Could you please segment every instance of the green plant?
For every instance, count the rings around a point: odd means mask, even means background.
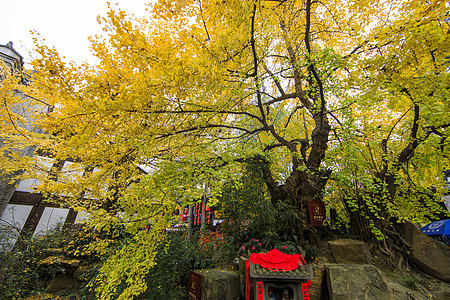
[[[199,269],[211,267],[212,261],[209,256],[205,256],[205,253],[199,253],[198,248],[199,236],[194,235],[191,241],[188,240],[184,232],[172,232],[167,234],[165,241],[159,245],[156,260],[156,264],[146,276],[147,289],[144,293],[137,297],[137,299],[184,299],[186,296],[185,286],[187,285],[189,271],[193,269]]]
[[[199,236],[198,241],[198,245],[197,252],[200,257],[204,259],[211,259],[213,255],[215,250],[218,251],[224,243],[224,238],[222,234],[210,232],[204,232]]]
[[[303,250],[298,244],[291,242],[282,242],[278,244],[276,248],[277,249],[284,253],[289,254],[303,254],[304,251]]]
[[[222,192],[222,196],[219,202],[219,208],[225,218],[221,231],[230,237],[237,248],[252,238],[262,239],[262,233],[268,228],[272,228],[275,214],[273,206],[270,202],[265,185],[260,173],[258,166],[248,164],[246,166],[244,174],[238,179],[227,183],[224,187]]]
[[[222,231],[228,237],[227,241],[229,241],[233,246],[237,255],[258,252],[263,249],[269,250],[277,247],[283,245],[289,246],[291,252],[298,253],[299,249],[298,245],[298,240],[295,230],[298,221],[298,217],[295,209],[281,200],[275,209],[269,198],[266,186],[262,177],[260,166],[248,163],[243,174],[238,180],[230,182],[224,187],[219,207],[226,218],[222,227]]]
[[[262,242],[258,239],[252,239],[240,246],[238,253],[240,255],[249,255],[252,253],[257,253],[261,251],[262,249]]]
[[[22,233],[19,238],[19,231],[10,226],[0,226],[0,241],[3,246],[0,252],[0,299],[21,299],[32,294],[38,294],[44,290],[43,282],[52,278],[56,275],[56,270],[49,268],[42,268],[39,264],[40,261],[47,257],[50,250],[59,249],[63,249],[70,239],[71,235],[71,231],[59,226],[43,235],[39,235],[33,236]],[[15,246],[13,242],[17,239]]]
[[[416,282],[414,278],[410,276],[405,276],[404,279],[406,287],[411,288],[409,289],[415,290],[417,289]]]
[[[311,245],[306,245],[304,248],[304,253],[305,253],[304,257],[307,263],[313,263],[317,261],[318,259],[318,252],[317,248]]]

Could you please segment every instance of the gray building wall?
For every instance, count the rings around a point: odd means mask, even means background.
[[[13,47],[13,42],[9,42],[5,45],[0,45],[0,60],[7,64],[8,65],[13,69],[15,70],[22,71],[23,65],[23,58]]]
[[[5,45],[0,45],[0,60],[8,66],[14,71],[23,72],[23,58],[13,47],[13,43],[10,42]],[[13,174],[0,176],[0,216],[1,216],[14,193],[17,182],[10,182],[12,177],[19,175],[21,173],[17,173]],[[27,96],[17,91],[18,95],[23,99],[22,103],[14,105],[12,109],[13,112],[21,115],[28,119],[30,110],[26,109],[26,108],[33,105],[33,110],[40,110],[45,111],[47,108],[42,105],[38,105],[28,100]],[[21,155],[32,155],[36,147],[29,147],[24,150],[21,150]],[[29,130],[34,130],[30,124],[19,124],[20,126]],[[22,84],[26,84],[26,80],[22,80]],[[3,142],[0,137],[0,147]],[[5,153],[1,154],[5,156]]]

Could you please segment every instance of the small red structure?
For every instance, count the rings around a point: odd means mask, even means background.
[[[313,276],[312,267],[307,265],[303,257],[298,254],[291,255],[283,253],[275,248],[267,253],[253,253],[247,261],[245,269],[246,283],[246,292],[245,299],[249,300],[253,299],[258,300],[280,299],[287,300],[294,300],[309,299],[309,290]]]

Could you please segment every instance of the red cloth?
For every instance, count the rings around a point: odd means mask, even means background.
[[[283,253],[277,249],[273,249],[267,253],[253,253],[249,258],[246,263],[245,269],[246,285],[246,300],[250,300],[250,292],[251,286],[249,273],[250,263],[257,264],[266,269],[274,271],[291,271],[296,269],[298,265],[306,264],[306,262],[301,255],[297,254],[290,255]]]

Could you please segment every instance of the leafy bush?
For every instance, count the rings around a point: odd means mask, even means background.
[[[150,271],[146,278],[147,286],[147,290],[136,299],[182,299],[186,298],[186,292],[185,288],[188,282],[188,275],[190,270],[212,267],[211,252],[214,245],[209,248],[199,249],[199,244],[204,245],[210,239],[215,239],[212,235],[200,238],[194,234],[191,241],[187,240],[185,232],[169,232],[165,242],[160,244],[156,258],[156,264]]]
[[[307,263],[313,263],[318,261],[318,258],[319,254],[318,249],[314,246],[310,245],[306,245],[304,249],[304,257]]]
[[[242,177],[236,181],[228,183],[223,190],[220,202],[220,208],[223,214],[226,218],[222,226],[222,232],[228,236],[227,240],[234,246],[235,252],[239,254],[248,253],[248,250],[265,249],[269,250],[277,247],[281,245],[294,245],[299,242],[295,233],[295,227],[298,221],[298,217],[295,209],[291,206],[283,202],[279,202],[276,208],[272,205],[263,179],[259,167],[254,165],[248,165]],[[255,245],[251,245],[253,239],[260,241]],[[241,250],[244,245],[245,251]]]
[[[304,252],[302,248],[298,244],[291,242],[280,242],[275,248],[282,252],[286,254],[303,254]]]
[[[44,290],[44,286],[42,282],[53,278],[56,270],[43,270],[39,268],[39,262],[49,255],[47,252],[51,249],[63,248],[68,242],[72,234],[60,226],[55,229],[50,231],[45,235],[40,235],[29,237],[20,237],[15,246],[6,248],[5,245],[0,253],[0,299],[21,299],[32,294],[38,294]],[[8,226],[0,226],[0,240],[2,245],[8,244],[12,236],[18,236],[10,230],[15,230]]]
[[[198,245],[197,252],[200,258],[205,259],[210,259],[213,257],[215,249],[217,251],[222,247],[225,242],[223,235],[218,233],[208,232],[203,232],[198,239]]]
[[[258,239],[252,239],[240,246],[238,253],[240,255],[249,255],[252,253],[257,253],[261,251],[262,249],[262,242]]]

